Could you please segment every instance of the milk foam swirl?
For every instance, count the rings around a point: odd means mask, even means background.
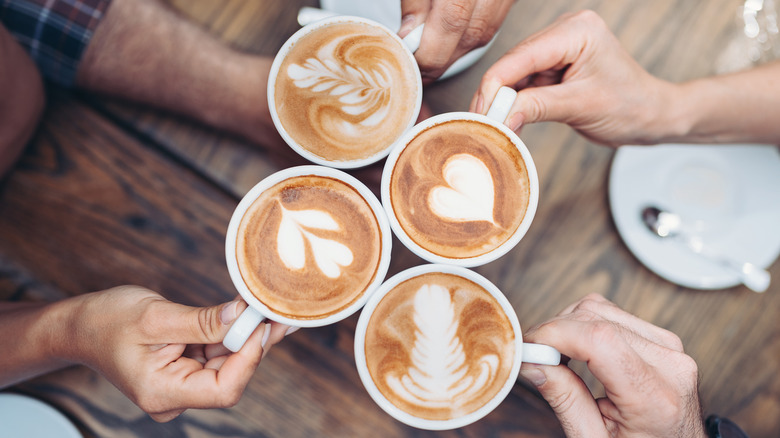
[[[366,330],[365,341],[365,354],[366,364],[373,382],[386,399],[399,408],[417,417],[434,420],[444,420],[460,417],[475,411],[490,401],[500,391],[507,379],[514,362],[514,331],[511,323],[498,302],[483,288],[467,279],[455,275],[440,273],[427,273],[402,282],[385,295],[373,311]]]
[[[376,276],[382,249],[382,236],[376,216],[368,203],[354,188],[336,179],[311,175],[305,175],[287,179],[265,190],[247,210],[239,226],[236,241],[236,259],[243,280],[252,293],[266,306],[278,314],[297,319],[319,319],[338,312],[358,300]]]
[[[357,23],[343,23],[324,27],[298,40],[280,67],[275,86],[275,105],[282,124],[287,132],[301,147],[318,156],[330,160],[351,160],[368,158],[389,147],[412,121],[418,96],[416,67],[406,48],[392,36],[374,27]]]
[[[313,229],[335,231],[339,231],[341,227],[328,212],[317,210],[305,210],[299,211],[289,210],[280,205],[282,216],[277,235],[277,252],[280,258],[289,269],[302,269],[306,264],[306,242],[310,246],[317,266],[328,278],[338,278],[341,274],[341,267],[348,266],[353,262],[353,253],[347,246],[335,240],[319,237],[309,230]]]
[[[416,326],[415,339],[411,354],[411,366],[403,376],[387,375],[387,384],[398,396],[413,402],[425,408],[459,408],[461,404],[473,399],[483,388],[487,382],[495,378],[499,362],[498,355],[490,353],[474,359],[470,366],[466,362],[466,357],[463,346],[458,335],[458,323],[453,305],[448,291],[440,285],[425,285],[417,291],[414,300],[414,322]],[[437,309],[436,313],[430,310]]]

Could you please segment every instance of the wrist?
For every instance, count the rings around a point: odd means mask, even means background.
[[[678,84],[659,80],[659,84],[651,100],[653,107],[648,113],[650,117],[646,124],[644,144],[655,144],[674,141],[681,141],[688,137],[695,122],[692,118],[696,113],[690,108],[692,100],[689,84]]]

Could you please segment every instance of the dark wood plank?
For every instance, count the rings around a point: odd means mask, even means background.
[[[780,427],[780,385],[774,376],[780,369],[780,340],[775,319],[780,307],[777,281],[765,295],[754,294],[741,287],[723,291],[700,292],[678,287],[655,276],[635,260],[618,237],[610,217],[607,199],[607,175],[614,151],[587,143],[566,127],[554,124],[541,124],[525,128],[521,135],[531,150],[541,177],[542,199],[535,223],[522,243],[503,259],[478,269],[510,295],[525,328],[549,318],[567,304],[590,292],[600,292],[635,314],[680,335],[689,353],[698,361],[702,375],[701,390],[705,411],[721,413],[737,420],[753,437],[774,436]],[[601,14],[631,54],[650,72],[668,80],[681,81],[715,73],[718,58],[736,34],[735,11],[741,0],[695,1],[653,1],[554,0],[543,2],[521,1],[514,5],[498,40],[479,63],[459,76],[426,88],[426,100],[435,113],[466,108],[483,72],[508,49],[564,12],[590,8]],[[226,192],[239,196],[265,175],[289,164],[270,155],[261,147],[169,115],[126,104],[100,100],[93,104],[115,121],[165,148],[171,155],[198,170]],[[293,18],[299,6],[315,2],[274,0],[263,3],[237,0],[218,6],[209,1],[176,1],[169,2],[220,38],[253,53],[271,55],[297,27]],[[396,245],[393,270],[420,262]],[[601,390],[580,364],[574,364],[597,393]],[[342,342],[344,338],[334,335],[320,342]],[[770,270],[777,279],[780,268],[777,262]]]
[[[153,146],[141,143],[74,98],[54,94],[39,131],[22,160],[0,191],[0,240],[1,268],[0,297],[53,299],[130,282],[156,289],[173,300],[199,305],[212,305],[235,296],[224,265],[224,229],[237,200]],[[358,379],[352,349],[356,315],[343,322],[329,327],[301,331],[280,344],[266,357],[240,403],[232,409],[192,411],[167,424],[156,424],[95,372],[78,366],[32,380],[13,389],[53,403],[94,436],[269,436],[290,437],[319,436],[431,436],[398,423],[374,405]],[[561,436],[559,425],[548,406],[519,385],[503,405],[484,420],[462,430],[435,435],[483,437],[502,433],[520,437]]]

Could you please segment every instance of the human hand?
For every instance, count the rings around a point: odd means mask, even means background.
[[[432,82],[444,73],[453,62],[472,49],[483,46],[491,40],[502,24],[514,0],[401,0],[402,23],[398,33],[402,38],[424,22],[425,27],[419,49],[415,53],[424,83]]]
[[[100,372],[129,398],[155,420],[163,422],[173,419],[189,408],[231,407],[237,403],[263,356],[269,348],[283,338],[289,327],[278,323],[261,324],[238,353],[232,353],[220,344],[230,325],[247,305],[240,300],[216,306],[200,308],[186,306],[168,301],[155,292],[136,286],[122,286],[104,291],[80,296],[69,300],[69,325],[74,339],[65,347],[73,350],[62,354],[66,358],[86,365]]]
[[[602,19],[591,10],[562,16],[550,26],[531,36],[512,49],[487,70],[471,105],[471,111],[485,114],[500,86],[506,85],[520,90],[506,123],[515,131],[525,124],[543,121],[554,121],[568,124],[584,136],[595,142],[612,146],[655,143],[676,129],[674,120],[664,118],[671,107],[676,85],[661,80],[651,75],[640,66],[621,45]]]
[[[606,398],[594,399],[584,382],[569,367],[522,364],[521,375],[534,384],[553,409],[568,437],[658,437],[701,438],[705,436],[703,426],[697,386],[698,374],[696,362],[684,353],[681,340],[671,332],[653,325],[622,310],[601,296],[592,294],[566,308],[554,318],[529,331],[524,337],[526,342],[540,343],[553,346],[572,359],[586,362],[589,370],[605,387]]]

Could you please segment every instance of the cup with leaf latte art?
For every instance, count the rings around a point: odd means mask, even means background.
[[[497,287],[480,275],[463,267],[432,264],[411,268],[388,279],[372,296],[366,304],[357,325],[355,344],[356,363],[363,384],[379,406],[396,419],[415,427],[436,430],[451,429],[467,425],[485,416],[501,403],[515,382],[522,361],[552,365],[560,363],[560,354],[553,348],[546,345],[523,343],[520,326],[513,308]]]
[[[304,27],[293,35],[277,54],[271,69],[268,90],[268,103],[275,126],[287,143],[302,156],[318,164],[341,168],[353,168],[368,165],[386,156],[389,149],[401,134],[413,125],[419,113],[422,97],[422,87],[419,70],[412,53],[415,43],[403,40],[379,23],[359,17],[339,16],[315,22]]]

